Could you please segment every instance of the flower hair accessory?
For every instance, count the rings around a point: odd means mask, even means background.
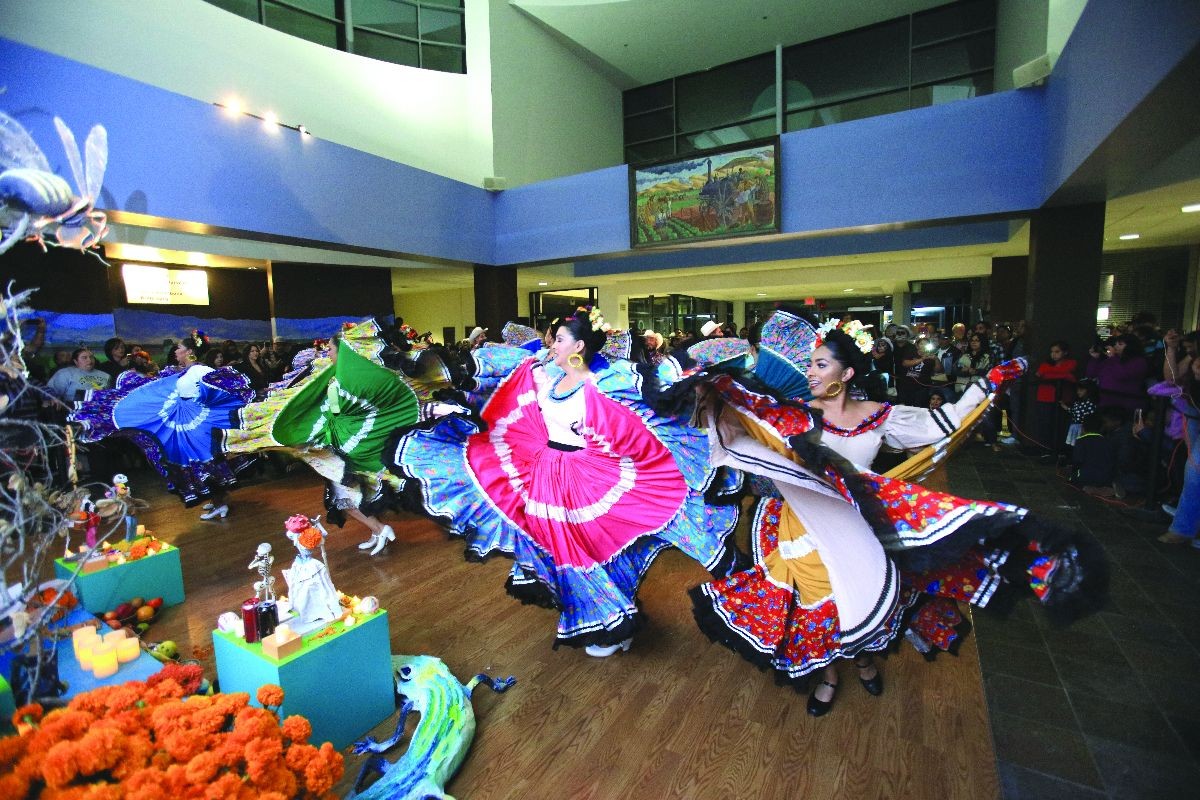
[[[198,329],[193,329],[185,339],[185,343],[191,348],[195,348],[207,345],[209,343],[209,339],[206,333]]]
[[[286,530],[292,533],[299,533],[312,526],[310,519],[303,515],[298,514],[290,517],[284,522]]]
[[[580,306],[577,310],[575,317],[580,319],[584,313],[587,319],[590,324],[593,331],[602,331],[607,333],[611,329],[611,325],[606,322],[598,307],[584,307]]]
[[[817,328],[817,338],[815,347],[821,346],[829,333],[835,329],[839,329],[853,340],[857,348],[864,354],[870,353],[875,339],[869,330],[874,326],[864,325],[858,320],[852,320],[843,325],[839,325],[838,321],[832,318]]]

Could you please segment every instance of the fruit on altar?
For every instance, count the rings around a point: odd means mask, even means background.
[[[178,646],[174,641],[168,640],[148,647],[148,651],[154,658],[164,662],[174,660],[179,656]]]
[[[156,614],[156,609],[150,606],[144,605],[136,609],[135,615],[137,622],[148,622],[154,618]]]
[[[156,611],[162,607],[163,603],[163,597],[157,597],[147,601],[147,604],[156,610]]]
[[[144,605],[145,605],[145,600],[141,597],[134,597],[128,602],[134,609],[138,609]]]

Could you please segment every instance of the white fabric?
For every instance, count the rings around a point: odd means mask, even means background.
[[[291,568],[282,571],[287,583],[292,609],[303,625],[336,619],[341,613],[337,592],[333,585],[325,564],[318,559],[308,556],[300,556],[293,563]]]
[[[182,376],[177,380],[175,392],[181,399],[196,399],[199,394],[200,385],[204,376],[214,371],[212,367],[202,364],[195,364],[188,368]]]
[[[538,388],[537,393],[537,401],[546,425],[549,441],[574,447],[583,448],[586,443],[584,439],[576,430],[583,422],[586,410],[584,389],[581,385],[565,399],[556,399],[551,395],[555,382],[541,369],[533,371]]]
[[[845,647],[851,650],[857,645],[865,645],[878,637],[899,601],[899,584],[896,570],[859,510],[817,476],[749,436],[734,415],[742,412],[725,406],[719,419],[707,408],[711,463],[715,466],[725,465],[770,478],[807,531],[805,538],[821,558],[828,571]]]
[[[957,402],[944,404],[939,410],[899,405],[893,406],[883,424],[854,436],[840,436],[827,431],[823,432],[821,442],[850,462],[860,471],[869,471],[881,447],[885,445],[895,450],[910,451],[925,447],[944,439],[961,425],[963,418],[988,397],[979,385],[970,385]]]

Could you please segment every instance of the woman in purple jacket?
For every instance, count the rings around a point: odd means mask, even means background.
[[[1086,370],[1087,377],[1096,379],[1100,388],[1100,405],[1105,406],[1114,406],[1132,410],[1142,408],[1146,401],[1146,390],[1145,381],[1149,371],[1149,366],[1144,356],[1142,343],[1133,334],[1123,334],[1109,339],[1105,342],[1106,357],[1102,357],[1098,347],[1092,347]]]

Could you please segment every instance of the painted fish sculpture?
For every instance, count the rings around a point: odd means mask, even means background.
[[[352,790],[346,797],[367,800],[422,800],[426,798],[453,800],[445,791],[445,786],[461,766],[471,745],[475,729],[475,718],[471,699],[474,688],[481,683],[496,692],[504,692],[515,683],[515,678],[494,679],[481,672],[464,685],[460,683],[440,659],[430,656],[396,655],[392,659],[398,693],[404,698],[393,737],[381,742],[369,736],[355,743],[352,750],[356,754],[376,754],[364,763]],[[382,754],[395,747],[403,736],[407,715],[414,711],[421,716],[404,755],[390,763]],[[366,789],[362,788],[365,780],[375,772],[381,776]]]

